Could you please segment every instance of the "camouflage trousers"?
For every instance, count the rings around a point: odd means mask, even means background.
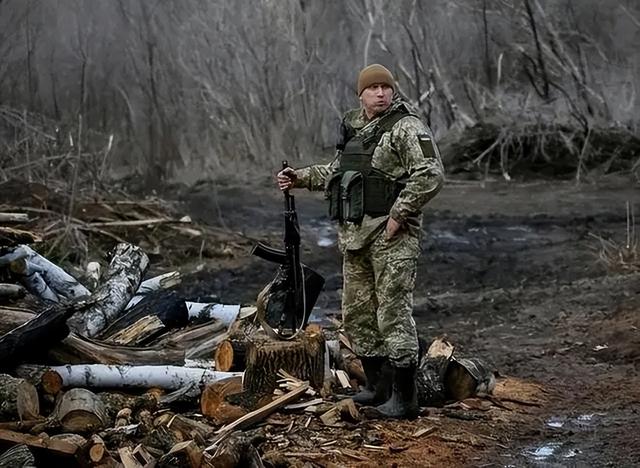
[[[420,253],[419,239],[404,230],[387,242],[382,231],[371,244],[361,249],[344,251],[343,270],[344,283],[343,288],[342,305],[344,329],[352,342],[357,355],[371,357],[388,357],[396,367],[407,367],[412,364],[417,364],[418,346],[416,327],[412,316],[413,302],[413,293],[416,279],[417,259]]]

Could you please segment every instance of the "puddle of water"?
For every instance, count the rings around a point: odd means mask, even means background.
[[[568,459],[575,458],[581,451],[574,449],[563,448],[564,443],[560,442],[549,442],[541,445],[528,448],[523,451],[523,455],[533,462],[538,462],[547,463],[564,459]],[[546,464],[541,466],[547,466]]]
[[[558,449],[562,448],[562,443],[556,442],[551,442],[535,447],[530,448],[525,450],[525,454],[531,458],[536,461],[544,461],[554,455]]]

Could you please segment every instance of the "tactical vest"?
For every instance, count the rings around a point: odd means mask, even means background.
[[[372,167],[372,160],[373,154],[384,133],[389,132],[396,123],[403,118],[411,114],[402,107],[382,117],[373,130],[365,135],[357,135],[349,125],[343,122],[341,140],[336,147],[341,151],[337,169],[330,177],[327,182],[325,196],[329,203],[329,215],[331,219],[341,221],[361,222],[365,214],[374,217],[384,216],[388,214],[404,185],[401,181],[384,172]]]

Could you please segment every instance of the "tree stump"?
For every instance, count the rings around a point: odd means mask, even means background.
[[[267,337],[255,337],[248,347],[243,387],[246,392],[253,395],[271,394],[276,387],[278,378],[277,372],[281,369],[299,379],[309,381],[310,385],[318,389],[322,388],[324,377],[324,370],[325,348],[323,334],[315,332],[304,332],[294,339],[286,341],[275,340]]]
[[[30,420],[38,418],[40,413],[39,397],[35,386],[21,378],[17,378],[4,374],[0,374],[0,421]]]

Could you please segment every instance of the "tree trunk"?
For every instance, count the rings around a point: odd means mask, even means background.
[[[110,364],[157,365],[170,365],[175,364],[179,365],[184,363],[185,355],[184,351],[166,346],[136,347],[118,346],[84,338],[72,333],[59,344],[50,350],[49,355],[54,361],[63,364],[76,364],[87,363]]]
[[[63,394],[54,412],[56,418],[60,423],[64,430],[73,433],[82,433],[95,432],[105,427],[108,422],[105,406],[97,395],[87,389],[79,388],[73,388]]]
[[[281,369],[299,379],[309,381],[312,386],[318,389],[322,387],[324,378],[324,365],[325,349],[323,336],[319,333],[302,333],[298,338],[288,341],[279,341],[266,338],[259,338],[255,337],[248,348],[246,369],[243,386],[248,393],[258,395],[272,392],[276,388],[277,372]]]
[[[201,413],[205,416],[213,420],[218,425],[230,423],[243,416],[248,412],[245,408],[231,403],[227,399],[228,395],[240,394],[242,391],[242,377],[233,377],[233,378],[221,380],[212,384],[207,385],[203,391],[201,396],[200,403]]]
[[[241,375],[241,373],[219,372],[202,369],[173,366],[145,366],[107,365],[96,364],[92,365],[72,365],[52,367],[51,369],[57,372],[62,376],[65,387],[119,388],[134,388],[138,387],[147,388],[155,387],[172,390],[180,388],[193,382],[204,385],[225,378]]]
[[[61,376],[56,372],[44,366],[24,364],[15,368],[15,374],[33,384],[39,392],[48,395],[56,396],[63,389],[63,384]]]
[[[121,314],[127,304],[138,288],[142,277],[148,268],[149,260],[147,256],[139,247],[130,244],[122,243],[116,247],[115,253],[111,261],[106,274],[106,281],[98,287],[93,296],[99,299],[98,303],[91,309],[83,313],[74,315],[69,321],[69,326],[76,332],[83,336],[92,337],[96,336]]]
[[[27,420],[38,419],[40,414],[40,410],[38,394],[34,385],[21,378],[17,378],[4,374],[0,374],[0,420],[4,421]]]

